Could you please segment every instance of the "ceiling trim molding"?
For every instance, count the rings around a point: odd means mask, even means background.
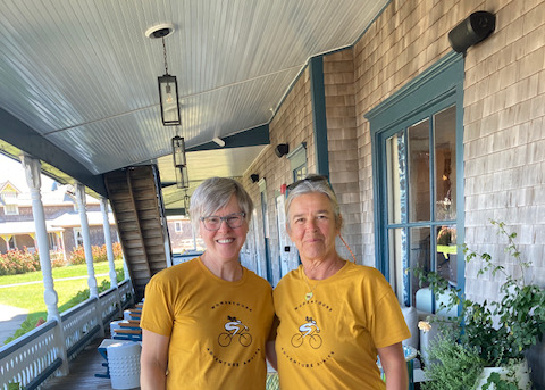
[[[32,128],[24,123],[1,107],[0,109],[0,135],[0,139],[4,140],[17,148],[57,168],[77,181],[83,184],[103,196],[107,196],[107,192],[103,180],[102,175],[94,175],[91,172],[75,159],[46,139]]]
[[[217,142],[211,141],[194,147],[190,147],[185,150],[190,151],[198,151],[231,148],[235,148],[257,146],[270,144],[269,131],[269,124],[264,124],[220,139],[225,142],[225,146],[220,147]]]

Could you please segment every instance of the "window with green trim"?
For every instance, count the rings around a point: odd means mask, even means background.
[[[463,287],[463,263],[460,250],[457,244],[463,241],[462,143],[463,58],[452,53],[368,114],[371,126],[373,157],[373,175],[375,186],[375,206],[377,266],[385,275],[392,286],[400,302],[405,306],[414,306],[425,312],[435,312],[436,303],[431,290],[425,285],[420,285],[413,269],[417,268],[439,272],[453,287]]]

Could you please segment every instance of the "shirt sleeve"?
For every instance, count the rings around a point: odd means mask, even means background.
[[[173,304],[170,298],[170,291],[168,284],[162,283],[155,278],[152,278],[145,289],[144,302],[141,323],[141,328],[155,333],[170,337],[174,321]]]
[[[376,282],[375,288],[377,293],[371,320],[372,335],[376,348],[382,348],[387,347],[411,337],[411,334],[402,314],[401,307],[391,287],[381,274],[377,272],[378,276]]]

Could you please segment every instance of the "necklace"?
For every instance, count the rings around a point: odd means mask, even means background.
[[[313,293],[317,286],[319,282],[320,281],[316,281],[316,283],[312,286],[310,285],[308,277],[307,278],[306,275],[303,277],[307,279],[304,279],[307,285],[309,290],[305,295],[305,300],[309,300],[313,297]]]

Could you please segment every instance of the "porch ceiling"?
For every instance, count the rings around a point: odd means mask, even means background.
[[[47,2],[36,0],[1,0],[0,20],[0,138],[18,149],[26,151],[87,184],[85,178],[158,158],[162,181],[174,182],[170,140],[176,133],[184,137],[188,150],[216,148],[214,152],[195,151],[188,154],[190,180],[196,183],[212,175],[239,176],[268,142],[263,133],[287,91],[310,57],[353,44],[389,0],[300,0],[242,1],[192,0],[188,1],[152,0],[143,2],[99,0],[93,2],[62,0]],[[165,72],[161,39],[148,39],[143,32],[159,23],[173,23],[175,32],[166,38],[169,73],[178,77],[182,126],[161,126],[157,77]],[[214,138],[229,139],[238,135],[237,142],[219,151]]]

